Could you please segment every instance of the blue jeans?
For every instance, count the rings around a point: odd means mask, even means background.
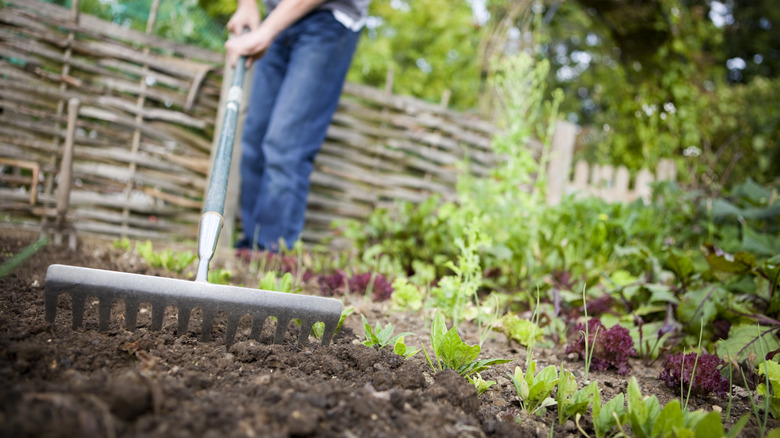
[[[242,139],[240,200],[244,237],[235,245],[239,248],[278,249],[281,239],[289,247],[298,239],[303,227],[313,162],[325,138],[327,130],[337,106],[344,82],[360,33],[348,29],[336,20],[330,11],[314,11],[283,31],[276,39],[264,56],[257,62]]]

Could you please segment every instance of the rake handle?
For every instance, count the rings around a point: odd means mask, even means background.
[[[199,225],[198,240],[198,253],[199,261],[195,281],[207,282],[209,264],[214,255],[222,226],[224,221],[223,217],[229,176],[237,127],[238,116],[243,92],[243,87],[246,71],[246,58],[242,56],[238,59],[233,74],[231,86],[229,90],[218,144],[214,156],[209,184],[207,190],[202,214]]]

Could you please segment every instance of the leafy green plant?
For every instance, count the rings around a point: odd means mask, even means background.
[[[416,285],[411,283],[406,277],[398,277],[393,280],[392,287],[394,291],[391,298],[393,309],[405,311],[419,311],[423,306],[423,301],[424,295]]]
[[[354,312],[354,307],[343,307],[340,318],[334,331],[334,334],[339,332],[346,318]],[[321,339],[324,333],[325,326],[323,322],[316,322],[312,327],[311,334],[317,338],[317,339]]]
[[[169,249],[161,252],[154,252],[152,241],[148,240],[146,242],[136,244],[136,249],[139,253],[150,266],[158,268],[162,268],[167,271],[179,274],[186,270],[198,256],[189,251],[180,252]]]
[[[728,432],[724,432],[720,414],[716,412],[690,411],[682,407],[680,400],[674,399],[661,408],[656,395],[643,397],[635,377],[630,378],[627,390],[627,417],[633,433],[638,438],[650,438],[670,436],[717,436],[734,437],[740,432],[749,418],[749,413],[742,417]]]
[[[280,279],[277,272],[273,271],[269,271],[260,279],[258,288],[264,290],[275,291],[289,293],[296,293],[300,292],[300,288],[294,288],[294,277],[290,272],[283,274]]]
[[[496,381],[488,380],[487,381],[483,379],[480,373],[477,373],[474,377],[470,376],[466,376],[469,382],[477,388],[478,395],[480,395],[487,391],[490,387],[496,384]]]
[[[125,237],[121,239],[115,239],[112,243],[113,247],[118,250],[130,251],[131,247],[131,242],[129,238]]]
[[[561,366],[559,381],[557,385],[556,398],[557,408],[559,420],[559,424],[562,425],[570,418],[577,415],[583,415],[587,412],[588,408],[593,402],[595,397],[599,390],[596,382],[592,382],[580,389],[577,389],[577,383],[573,374],[569,371],[564,371]]]
[[[769,411],[774,418],[780,418],[780,364],[773,361],[765,361],[758,365],[758,374],[764,377],[764,382],[759,384],[756,388],[756,392],[760,395],[769,400]]]
[[[626,421],[626,417],[625,398],[623,393],[619,393],[609,401],[602,405],[599,391],[596,391],[593,398],[592,409],[593,425],[596,438],[604,438],[611,435],[610,434],[616,426],[619,430],[619,435],[625,436],[623,429],[623,425]]]
[[[364,315],[361,315],[366,339],[362,344],[370,347],[374,347],[381,349],[389,345],[396,345],[396,342],[400,339],[403,345],[403,337],[412,334],[411,332],[405,332],[394,335],[395,327],[389,322],[383,329],[378,321],[373,328],[371,327]]]
[[[407,359],[412,356],[420,352],[420,349],[415,348],[407,346],[404,341],[404,336],[401,336],[395,341],[393,349],[394,353]]]
[[[218,268],[209,270],[208,275],[208,282],[214,284],[221,284],[225,285],[230,283],[233,275],[231,271],[223,268]]]
[[[485,370],[495,365],[510,362],[512,359],[490,359],[478,360],[482,348],[478,345],[471,346],[460,339],[456,325],[448,330],[442,313],[437,311],[434,316],[431,328],[431,341],[435,362],[424,348],[423,351],[429,364],[434,371],[449,369],[457,371],[461,376],[468,376]]]
[[[511,313],[507,313],[499,319],[497,329],[503,333],[508,337],[527,347],[531,347],[543,338],[543,330],[533,321],[521,318],[515,314]]]
[[[536,373],[536,361],[532,359],[529,362],[525,374],[520,367],[515,367],[514,374],[509,374],[514,386],[522,407],[526,411],[533,414],[541,411],[547,407],[556,405],[556,400],[551,397],[552,391],[558,383],[560,379],[556,367],[551,365]]]

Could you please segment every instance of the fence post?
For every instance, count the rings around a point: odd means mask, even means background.
[[[566,190],[573,159],[573,153],[577,129],[576,125],[566,121],[557,121],[556,128],[552,140],[550,156],[547,172],[547,205],[556,205],[560,202]]]

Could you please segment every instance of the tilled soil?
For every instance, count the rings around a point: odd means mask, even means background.
[[[43,291],[47,267],[54,263],[152,275],[171,275],[149,269],[136,255],[117,251],[108,244],[82,244],[77,252],[49,244],[0,280],[0,436],[93,437],[286,437],[290,436],[353,437],[418,437],[549,436],[551,425],[555,436],[582,436],[572,420],[560,426],[554,409],[540,416],[523,413],[508,374],[517,366],[524,366],[525,349],[497,333],[486,342],[481,358],[510,358],[515,360],[482,373],[484,379],[498,382],[479,397],[474,387],[453,371],[433,373],[422,353],[405,360],[387,349],[378,350],[362,345],[361,313],[371,322],[392,323],[398,330],[416,333],[406,338],[407,345],[429,345],[429,323],[420,314],[390,313],[388,304],[367,302],[363,297],[344,297],[355,308],[330,346],[296,346],[296,327],[291,327],[284,345],[271,345],[274,327],[266,327],[258,340],[249,339],[250,325],[242,322],[233,345],[224,344],[224,319],[218,318],[210,342],[199,342],[198,316],[195,312],[187,333],[177,333],[176,309],[167,309],[162,331],[151,331],[150,309],[140,308],[137,331],[123,329],[121,302],[114,305],[109,331],[98,331],[96,304],[89,301],[83,327],[72,329],[69,296],[62,295],[53,325],[44,320]],[[678,395],[657,380],[659,369],[635,360],[631,368],[645,395],[656,394],[663,405]],[[551,364],[572,370],[581,385],[583,363],[566,356],[563,346],[533,352],[542,367]],[[0,235],[0,264],[37,239],[37,235],[5,230]],[[589,377],[598,381],[604,401],[625,390],[627,379],[612,372],[593,373]],[[737,390],[728,425],[750,409],[747,391]],[[692,399],[688,406],[708,410],[726,407],[727,400],[703,396]],[[476,330],[464,323],[463,335],[469,343],[476,343]],[[258,277],[238,271],[239,284],[256,284]],[[741,435],[758,436],[755,418]],[[582,418],[580,428],[592,435],[590,419]]]

